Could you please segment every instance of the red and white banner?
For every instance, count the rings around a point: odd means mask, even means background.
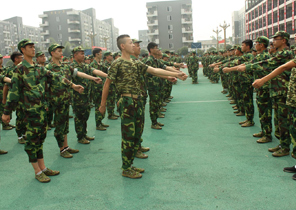
[[[295,25],[294,22],[294,2],[295,4],[294,0],[292,0],[292,30],[294,31],[295,26],[294,28]]]
[[[269,26],[268,21],[268,2],[266,2],[266,9],[265,7],[266,11],[265,10],[266,18],[266,25],[265,23],[266,27],[266,33],[267,37],[269,37],[268,28],[268,24]]]
[[[223,40],[219,41],[219,44],[225,43],[225,42],[224,38]]]
[[[284,2],[284,21],[285,31],[287,31],[286,18],[286,13],[287,9],[286,4],[286,0]]]

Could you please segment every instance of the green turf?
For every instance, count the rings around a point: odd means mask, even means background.
[[[295,200],[294,189],[295,182],[291,178],[292,174],[283,173],[283,167],[294,165],[295,161],[289,156],[280,158],[273,158],[267,149],[276,145],[279,141],[274,138],[272,143],[261,145],[257,144],[252,134],[260,130],[257,108],[255,115],[255,126],[250,128],[241,128],[238,124],[245,117],[236,117],[225,95],[221,94],[221,84],[211,84],[199,70],[199,85],[191,85],[191,78],[173,87],[173,100],[167,107],[166,118],[159,120],[166,125],[161,131],[151,129],[147,106],[143,145],[151,148],[148,159],[144,160],[136,159],[134,165],[146,169],[142,179],[137,180],[121,177],[120,130],[120,121],[103,120],[111,127],[106,131],[95,131],[93,108],[88,124],[88,134],[97,138],[88,145],[77,144],[73,122],[70,118],[70,133],[68,138],[71,147],[80,149],[80,153],[74,155],[74,159],[64,159],[59,156],[59,150],[53,134],[53,130],[49,131],[44,147],[45,161],[49,168],[62,171],[60,175],[52,178],[51,183],[43,184],[34,179],[34,174],[22,145],[18,144],[15,131],[1,131],[1,141],[0,148],[10,151],[7,155],[0,156],[0,192],[0,209],[141,209],[293,209]]]

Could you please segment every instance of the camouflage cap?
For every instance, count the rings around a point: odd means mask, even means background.
[[[279,36],[287,40],[288,42],[290,38],[290,34],[284,31],[279,31],[275,33],[272,37],[273,38],[275,38]]]
[[[63,59],[63,61],[68,60],[68,57],[64,56]]]
[[[74,58],[73,57],[73,55],[70,55],[70,59]]]
[[[84,59],[85,60],[89,60],[90,59],[89,56],[85,56]]]
[[[62,48],[62,49],[65,47],[58,44],[54,44],[52,45],[48,48],[49,55],[50,54],[51,56],[51,52],[58,48]]]
[[[43,55],[45,54],[41,51],[38,51],[35,55],[36,58],[42,55]]]
[[[241,46],[237,46],[236,49],[237,50],[243,53]]]
[[[169,56],[165,53],[164,52],[162,56],[165,57],[169,58]]]
[[[117,52],[113,54],[113,58],[115,59],[115,57],[120,56],[121,56],[121,53],[119,52]]]
[[[259,37],[254,41],[262,44],[265,44],[267,47],[269,44],[269,39],[265,36],[261,36]]]
[[[112,56],[113,55],[112,52],[108,51],[106,51],[103,56],[105,57],[111,55]]]
[[[89,58],[92,59],[95,57],[93,55],[89,55]]]
[[[0,58],[3,58],[3,56],[4,55],[0,54]]]
[[[132,41],[134,44],[136,43],[140,43],[143,42],[136,39],[132,39]]]
[[[34,45],[34,42],[30,41],[32,40],[26,39],[22,39],[18,44],[18,49],[21,53],[22,52],[21,49],[22,48],[23,48],[27,45]]]
[[[84,49],[80,46],[76,46],[78,47],[75,47],[72,51],[73,54],[77,52],[84,51]]]

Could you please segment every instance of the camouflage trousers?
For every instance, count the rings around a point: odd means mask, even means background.
[[[261,88],[257,90],[257,103],[259,115],[260,122],[261,124],[261,128],[264,136],[271,138],[272,128],[272,100],[270,97],[269,89],[263,89]]]
[[[43,159],[43,143],[45,140],[47,132],[47,123],[46,112],[45,108],[39,108],[41,109],[37,112],[25,112],[26,135],[25,146],[25,150],[29,158],[29,162],[33,163],[37,163],[37,159]]]
[[[26,131],[26,125],[24,121],[25,119],[25,114],[23,110],[19,107],[16,110],[16,132],[18,137],[23,137],[21,136],[25,135]]]
[[[54,114],[54,120],[55,128],[54,135],[57,141],[59,148],[63,147],[64,143],[64,138],[69,132],[69,103],[64,103],[60,104],[51,104],[55,107]]]
[[[189,77],[192,77],[192,71],[191,67],[188,66],[188,71]]]
[[[244,105],[243,103],[242,92],[242,88],[240,83],[236,82],[234,83],[235,99],[239,112],[240,110],[243,113],[245,113]]]
[[[109,88],[109,92],[107,100],[107,107],[108,115],[109,117],[113,115],[114,113],[115,106],[116,100],[116,88],[114,84],[111,84]]]
[[[277,115],[278,121],[279,130],[280,140],[280,144],[282,148],[289,148],[291,143],[291,138],[289,132],[288,112],[288,107],[286,104],[286,97],[280,96],[276,96],[278,97],[274,97],[276,107],[275,105],[275,107],[274,112],[275,110],[275,115]]]
[[[144,125],[144,119],[143,100],[139,99],[134,99],[130,97],[123,97],[119,99],[119,109],[121,120],[122,146],[121,144],[122,162],[122,170],[129,169],[133,163],[134,158],[140,146],[140,142],[143,131]]]
[[[245,115],[248,121],[253,122],[254,116],[254,112],[253,95],[253,87],[251,83],[242,83],[241,86],[242,90],[241,94],[242,93],[243,104],[245,112]]]
[[[172,90],[173,86],[173,84],[169,81],[167,81],[168,85],[168,92],[167,90],[166,98],[169,98],[171,95]]]
[[[223,89],[228,89],[228,82],[227,84],[228,80],[228,76],[226,74],[222,73],[219,75],[221,76],[221,80]]]
[[[278,120],[278,115],[276,114],[275,113],[277,109],[275,104],[274,107],[275,105],[274,112],[274,120],[275,134],[274,134],[277,139],[280,139],[280,134]]]
[[[159,91],[155,90],[148,90],[149,98],[149,108],[150,118],[153,125],[157,124],[157,120],[159,113],[159,101],[161,100],[160,97]]]
[[[102,120],[104,119],[105,115],[106,114],[102,115],[99,111],[99,108],[101,103],[102,91],[102,89],[100,89],[96,88],[96,93],[94,95],[93,100],[94,98],[95,110],[95,117],[96,127],[97,127],[102,124]]]
[[[54,114],[53,116],[54,112],[54,108],[50,102],[49,104],[47,114],[47,121],[48,125],[52,125],[51,124],[53,120]]]
[[[163,95],[164,99],[167,99],[170,95],[170,84],[168,83],[171,83],[167,80],[164,80],[164,82]]]
[[[193,68],[191,71],[192,78],[192,82],[197,82],[198,78],[198,68]]]
[[[289,129],[291,140],[293,147],[293,151],[292,151],[295,156],[296,154],[296,108],[294,107],[288,106],[289,112],[288,117],[289,115]]]
[[[74,103],[73,106],[73,108],[75,115],[74,121],[75,125],[75,132],[76,130],[78,140],[80,140],[84,138],[87,134],[87,122],[89,118],[90,112],[90,105],[88,104],[80,104]]]

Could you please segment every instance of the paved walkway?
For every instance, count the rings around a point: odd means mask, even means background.
[[[266,150],[279,142],[275,138],[272,143],[261,145],[257,144],[252,134],[259,131],[258,113],[256,109],[255,126],[250,128],[242,128],[237,124],[245,117],[236,117],[232,112],[231,106],[224,95],[220,93],[222,84],[211,84],[199,70],[199,85],[191,85],[191,78],[184,82],[179,82],[173,89],[174,98],[167,108],[166,118],[159,120],[165,124],[162,131],[152,130],[147,110],[143,145],[151,148],[148,159],[144,160],[136,159],[134,166],[142,167],[146,169],[142,179],[136,180],[121,177],[120,132],[120,121],[103,121],[111,127],[105,132],[95,130],[93,108],[88,125],[89,135],[97,138],[89,145],[77,144],[73,122],[70,118],[70,133],[68,138],[71,147],[80,149],[80,153],[76,154],[73,159],[64,159],[59,156],[59,150],[53,134],[53,130],[49,131],[44,147],[46,165],[53,169],[62,171],[60,175],[52,178],[52,182],[45,184],[38,183],[34,178],[34,174],[22,145],[18,145],[15,131],[1,131],[1,148],[10,151],[7,155],[0,156],[0,209],[57,209],[188,209],[293,209],[295,205],[295,188],[296,182],[291,179],[292,174],[285,173],[281,170],[287,166],[291,166],[296,162],[290,157],[275,158]]]

